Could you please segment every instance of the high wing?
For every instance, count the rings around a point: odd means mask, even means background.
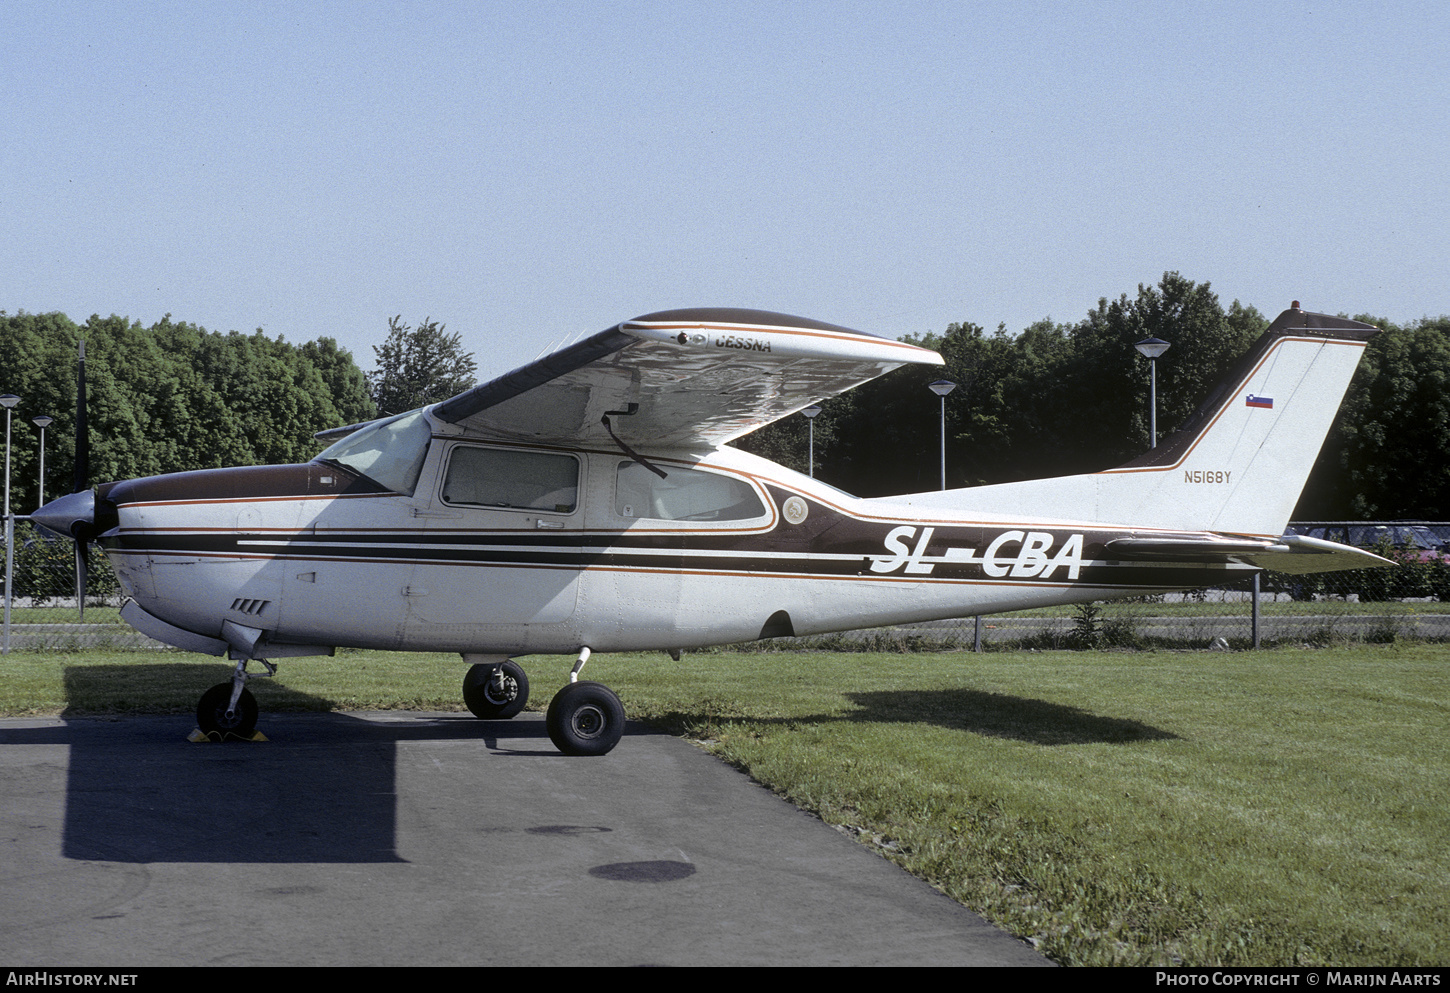
[[[541,444],[609,443],[611,430],[624,443],[660,448],[714,447],[908,363],[942,365],[944,360],[931,350],[842,327],[776,313],[738,309],[686,309],[653,313],[627,321],[445,401],[431,411],[435,418],[496,439]]]

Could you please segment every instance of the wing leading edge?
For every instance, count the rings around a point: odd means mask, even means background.
[[[602,418],[608,413],[614,432],[628,444],[660,448],[714,447],[908,363],[942,365],[942,357],[927,349],[838,326],[771,312],[733,309],[689,309],[654,313],[627,321],[443,402],[432,411],[438,419],[502,440],[548,444],[609,443],[610,437]]]

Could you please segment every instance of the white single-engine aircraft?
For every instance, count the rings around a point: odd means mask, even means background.
[[[1232,582],[1264,569],[1304,573],[1378,565],[1385,560],[1348,546],[1282,533],[1374,327],[1300,310],[1297,303],[1273,324],[1182,429],[1143,457],[1105,472],[877,499],[859,499],[725,443],[906,363],[943,364],[930,350],[824,323],[774,313],[726,309],[674,310],[632,319],[441,403],[355,427],[307,464],[196,471],[110,483],[55,500],[31,516],[38,524],[102,546],[129,597],[122,614],[137,630],[178,648],[236,659],[235,677],[203,695],[197,713],[202,730],[250,734],[258,717],[246,665],[347,647],[458,653],[470,664],[462,692],[469,709],[483,720],[513,717],[527,701],[528,681],[514,655],[576,653],[579,661],[547,712],[550,737],[567,754],[604,754],[622,735],[624,708],[608,687],[576,679],[591,652],[683,649],[1163,592]]]

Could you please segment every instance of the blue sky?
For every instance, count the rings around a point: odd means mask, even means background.
[[[1,1],[0,310],[124,315],[149,325],[168,313],[217,331],[261,329],[295,342],[333,336],[368,370],[391,315],[440,320],[463,337],[484,378],[524,363],[553,344],[653,310],[684,306],[742,306],[784,311],[896,337],[966,321],[1015,331],[1042,317],[1073,322],[1097,303],[1175,270],[1272,315],[1297,298],[1310,310],[1376,314],[1396,322],[1449,312],[1450,8],[1441,3],[1236,2],[888,3],[825,2],[98,3]]]

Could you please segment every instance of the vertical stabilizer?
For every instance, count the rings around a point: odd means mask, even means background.
[[[1369,339],[1379,329],[1353,320],[1305,312],[1295,308],[1281,314],[1182,427],[1145,455],[1122,466],[1098,473],[980,487],[910,497],[912,505],[1151,527],[1275,536],[1283,533]]]

